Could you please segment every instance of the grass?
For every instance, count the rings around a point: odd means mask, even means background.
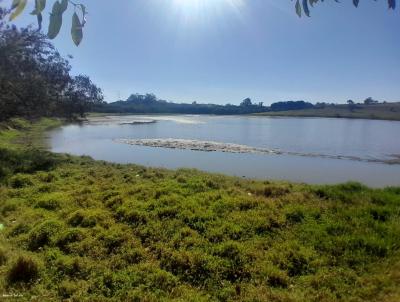
[[[75,157],[31,150],[14,144],[27,131],[35,132],[38,138],[45,127],[36,124],[20,130],[4,130],[2,134],[0,163],[7,171],[0,180],[0,221],[5,227],[0,233],[0,295],[17,295],[19,300],[78,301],[344,301],[400,301],[400,188],[371,189],[357,183],[349,183],[333,186],[316,186],[264,181],[254,181],[184,169],[176,171],[146,168],[134,165],[124,165],[95,161],[86,157]]]
[[[54,128],[61,126],[64,122],[60,119],[50,118],[43,118],[39,120],[33,121],[28,121],[24,119],[19,118],[15,118],[6,122],[0,122],[0,147],[14,150],[17,149],[28,149],[32,148],[37,149],[46,149],[46,144],[44,138],[45,131]]]
[[[340,118],[372,119],[385,120],[391,120],[400,121],[400,103],[385,103],[387,104],[363,105],[357,105],[355,109],[351,110],[348,105],[344,105],[328,106],[324,108],[314,109],[297,110],[273,112],[268,112],[257,114],[255,115],[264,116],[276,116],[299,117],[317,117]]]

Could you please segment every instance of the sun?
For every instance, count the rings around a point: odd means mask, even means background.
[[[188,22],[193,21],[193,22],[199,19],[209,19],[213,17],[232,10],[239,14],[245,3],[245,0],[172,0],[174,10],[182,17]]]

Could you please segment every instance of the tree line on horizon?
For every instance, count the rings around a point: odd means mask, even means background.
[[[250,98],[246,98],[238,105],[233,105],[229,103],[224,105],[208,103],[199,103],[195,101],[190,103],[179,103],[157,98],[155,94],[150,93],[144,94],[135,93],[130,95],[126,100],[120,100],[115,102],[98,104],[94,106],[93,111],[103,113],[130,113],[134,114],[149,113],[170,113],[193,114],[209,114],[224,115],[247,114],[269,112],[314,109],[325,109],[323,108],[347,105],[350,110],[356,109],[361,105],[373,105],[381,103],[370,96],[361,102],[357,102],[349,100],[344,104],[339,104],[324,102],[318,102],[315,104],[303,100],[293,101],[281,101],[272,103],[270,106],[265,106],[263,102],[253,102]]]
[[[46,36],[30,27],[20,28],[7,23],[6,18],[8,11],[0,7],[0,122],[15,117],[25,117],[32,118],[46,116],[60,116],[70,118],[77,116],[82,116],[95,105],[104,101],[102,91],[86,75],[72,75],[69,61],[61,56]]]
[[[129,96],[126,101],[120,100],[115,102],[98,104],[94,107],[94,111],[98,112],[109,113],[173,113],[196,114],[214,114],[221,115],[248,114],[272,111],[297,110],[314,108],[313,104],[302,100],[296,101],[277,102],[272,104],[271,106],[265,106],[263,102],[253,102],[250,98],[246,98],[238,105],[234,105],[229,103],[224,105],[210,103],[206,104],[194,102],[190,103],[182,103],[170,102],[162,99],[158,99],[153,93],[141,94],[136,93]]]

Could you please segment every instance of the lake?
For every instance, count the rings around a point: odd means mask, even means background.
[[[179,168],[196,168],[201,170],[251,178],[281,180],[318,184],[325,183],[330,184],[351,181],[358,181],[373,187],[400,185],[400,122],[369,120],[309,118],[281,118],[238,116],[149,115],[129,116],[92,117],[87,123],[67,125],[49,132],[49,144],[52,151],[77,155],[88,155],[95,159],[121,163],[133,163],[152,167]]]

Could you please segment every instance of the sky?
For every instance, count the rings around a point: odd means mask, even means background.
[[[82,44],[76,48],[70,38],[72,6],[64,17],[64,25],[59,36],[53,42],[62,55],[72,55],[73,74],[86,74],[103,90],[107,102],[125,99],[132,93],[153,93],[162,99],[184,102],[196,101],[200,103],[238,104],[248,96],[254,101],[269,104],[277,101],[302,100],[314,102],[344,102],[349,99],[359,101],[371,96],[377,100],[400,101],[400,9],[389,11],[386,0],[362,0],[358,9],[354,8],[349,0],[340,2],[326,1],[311,9],[311,18],[298,18],[294,9],[294,2],[289,0],[116,0],[112,1],[86,0],[76,0],[86,5],[89,13]],[[35,24],[36,18],[29,15],[30,7],[16,20],[17,25]],[[45,13],[44,29],[46,33],[48,17]],[[10,0],[5,0],[2,5],[10,4]]]

